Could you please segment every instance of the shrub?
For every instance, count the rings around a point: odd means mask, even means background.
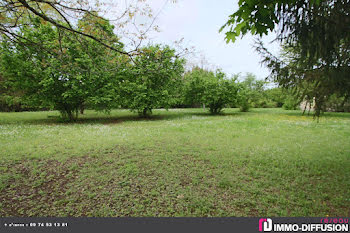
[[[240,107],[240,111],[243,112],[248,112],[250,108],[250,105],[248,101],[243,101],[242,103],[241,101]]]
[[[247,87],[247,86],[241,83],[240,82],[238,93],[238,105],[240,109],[241,112],[248,112],[251,106],[250,101],[250,91]]]
[[[284,108],[282,109],[289,110],[295,110],[299,108],[300,101],[296,98],[292,96],[288,96],[285,101],[285,102],[282,107]]]
[[[209,110],[211,114],[219,114],[225,106],[225,105],[229,104],[233,104],[236,102],[237,90],[238,89],[236,84],[235,84],[234,80],[227,80],[219,78],[214,78],[216,79],[209,80],[207,81],[204,93],[203,94],[203,103],[210,108],[209,109]]]
[[[184,60],[177,57],[174,50],[167,46],[155,45],[157,46],[149,46],[142,49],[142,53],[135,58],[135,64],[128,68],[127,74],[121,80],[121,94],[123,101],[123,105],[138,113],[142,117],[149,117],[152,113],[152,109],[161,107],[168,108],[175,102],[174,100],[177,88],[176,87],[179,83],[181,75],[184,69]]]

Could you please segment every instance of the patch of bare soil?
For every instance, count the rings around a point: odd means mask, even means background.
[[[47,216],[51,211],[47,208],[54,206],[55,202],[59,201],[63,199],[68,188],[68,185],[75,180],[80,169],[91,159],[87,157],[81,157],[71,158],[64,161],[52,160],[27,160],[8,165],[8,172],[12,178],[9,179],[6,187],[0,191],[0,200],[1,204],[0,209],[0,216]]]

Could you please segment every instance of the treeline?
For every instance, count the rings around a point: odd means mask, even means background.
[[[177,57],[174,50],[167,46],[152,45],[139,49],[135,55],[115,51],[107,48],[96,41],[53,26],[37,18],[32,25],[21,27],[21,33],[25,39],[18,38],[14,41],[2,36],[1,41],[0,68],[1,80],[0,84],[1,92],[0,102],[2,110],[51,109],[59,110],[63,118],[73,120],[78,117],[78,113],[87,107],[107,112],[113,108],[126,107],[144,116],[149,115],[154,107],[169,107],[172,100],[174,89],[170,87],[177,86],[184,71],[184,59]],[[114,47],[124,51],[124,45],[113,31],[114,27],[107,21],[88,15],[77,23],[77,30],[85,33],[96,34],[114,42]]]
[[[227,104],[236,104],[238,96],[241,95],[239,84],[235,80],[227,79],[222,72],[213,72],[195,69],[191,72],[184,74],[184,68],[185,60],[177,55],[175,50],[165,45],[150,45],[139,49],[133,54],[119,51],[125,51],[124,45],[118,36],[114,34],[114,27],[106,20],[87,15],[77,22],[76,30],[86,34],[98,35],[113,42],[113,46],[118,51],[107,48],[95,40],[56,27],[38,18],[31,20],[31,24],[24,24],[20,29],[21,36],[14,40],[2,35],[0,49],[0,90],[0,106],[2,111],[12,111],[54,109],[60,111],[62,118],[73,121],[86,108],[107,112],[114,108],[127,108],[137,113],[141,116],[149,116],[154,108],[167,108],[179,105],[189,106],[193,104],[206,104],[213,114],[219,113]]]
[[[3,35],[1,39],[0,52],[0,111],[51,110],[56,110],[60,111],[62,118],[72,121],[87,108],[107,112],[115,108],[127,108],[144,117],[151,115],[154,108],[189,107],[200,107],[204,106],[213,114],[218,114],[226,107],[238,107],[243,111],[248,111],[250,107],[283,107],[287,109],[297,109],[301,100],[295,94],[278,88],[268,88],[268,83],[258,79],[252,74],[248,74],[244,77],[235,76],[229,77],[220,70],[210,71],[195,67],[186,73],[184,67],[186,61],[177,55],[175,50],[165,45],[150,45],[139,49],[133,54],[119,52],[107,48],[96,41],[56,27],[39,19],[33,20],[34,24],[21,27],[21,36],[14,41]],[[85,33],[101,35],[114,43],[114,47],[121,51],[125,50],[124,45],[118,36],[114,34],[114,27],[106,20],[87,16],[77,22],[77,30]],[[346,104],[348,99],[340,101],[335,98],[334,102]]]

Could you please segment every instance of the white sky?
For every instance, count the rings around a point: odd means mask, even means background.
[[[253,73],[260,79],[267,77],[269,73],[268,69],[264,67],[260,64],[260,57],[252,47],[254,39],[251,35],[247,35],[241,39],[237,39],[235,43],[226,44],[224,39],[225,35],[224,32],[219,33],[219,29],[227,22],[228,16],[238,9],[238,0],[176,0],[175,4],[173,0],[146,0],[145,2],[150,5],[155,15],[160,12],[155,22],[160,28],[161,32],[149,34],[153,43],[159,43],[173,45],[173,42],[184,38],[183,44],[187,47],[195,47],[196,51],[199,51],[198,57],[202,54],[213,67],[221,68],[229,76],[239,73],[243,75],[247,72]],[[266,47],[275,54],[279,52],[279,47],[277,43],[269,44],[275,37],[274,33],[263,38]],[[111,2],[118,2],[120,5],[116,8],[120,10],[126,9],[122,6],[128,4],[129,0],[114,0]],[[107,12],[112,13],[111,7]]]
[[[210,63],[216,65],[229,75],[240,73],[252,72],[260,79],[265,78],[270,72],[260,64],[260,57],[252,47],[254,40],[251,35],[247,35],[241,39],[236,40],[236,42],[227,44],[224,39],[224,33],[219,33],[219,29],[227,20],[229,15],[238,9],[238,0],[179,0],[175,3],[170,2],[163,8],[165,0],[148,0],[156,14],[161,8],[162,10],[157,19],[156,24],[160,26],[161,32],[152,36],[154,42],[160,42],[168,44],[183,37],[185,45],[195,46],[196,50],[202,52]],[[267,48],[276,54],[279,49],[278,43],[270,44],[268,43],[274,39],[274,33],[262,38]]]

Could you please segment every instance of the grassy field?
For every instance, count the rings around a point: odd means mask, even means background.
[[[57,120],[58,112],[0,113],[0,216],[276,216],[350,216],[350,113],[326,113],[318,123],[309,116],[301,116],[301,111],[286,111],[279,109],[254,109],[246,114],[234,109],[226,109],[223,115],[211,116],[201,109],[178,109],[169,111],[156,110],[152,119],[138,119],[136,115],[124,110],[113,111],[110,115],[89,111],[76,123],[61,123]]]

